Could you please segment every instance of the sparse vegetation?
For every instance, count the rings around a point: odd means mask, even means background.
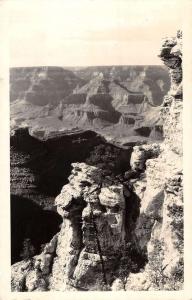
[[[172,219],[171,225],[174,229],[174,233],[175,233],[177,237],[176,242],[177,240],[177,244],[175,246],[180,248],[181,250],[183,247],[183,238],[184,234],[183,221],[183,207],[181,206],[179,206],[174,203],[173,204],[172,206],[168,206],[169,214],[169,215]],[[178,242],[179,240],[179,244]]]
[[[30,238],[26,238],[23,242],[23,249],[20,255],[21,258],[25,260],[27,260],[31,258],[32,258],[35,253],[35,248],[32,243]]]
[[[163,261],[165,253],[164,254],[163,246],[163,242],[155,238],[154,243],[154,249],[150,257],[149,258],[149,270],[150,280],[152,284],[152,287],[156,290],[178,290],[182,288],[183,280],[184,280],[183,275],[183,258],[179,260],[178,264],[171,276],[167,276],[165,273],[166,266],[163,266]]]
[[[101,144],[101,145],[96,146],[92,152],[90,154],[89,158],[87,158],[85,162],[90,165],[96,166],[100,169],[102,170],[102,175],[105,180],[105,182],[110,181],[108,180],[115,182],[115,181],[119,182],[119,175],[123,175],[122,174],[129,169],[129,164],[131,151],[123,154],[122,149],[120,149],[110,145],[105,145]]]

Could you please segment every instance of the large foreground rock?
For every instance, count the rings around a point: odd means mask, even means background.
[[[29,291],[38,290],[57,290],[61,291],[70,290],[101,290],[109,289],[113,281],[118,278],[122,270],[121,267],[122,260],[128,260],[128,255],[127,253],[129,242],[132,238],[132,230],[134,223],[132,212],[126,213],[127,202],[131,202],[130,194],[121,183],[106,186],[102,186],[103,177],[100,169],[83,163],[74,163],[72,173],[69,179],[69,183],[65,185],[55,201],[58,213],[62,216],[63,220],[60,231],[44,249],[43,253],[30,260],[13,265],[12,272],[13,277],[12,286],[13,290],[25,290]]]

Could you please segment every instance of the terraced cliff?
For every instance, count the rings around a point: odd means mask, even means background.
[[[167,70],[164,66],[133,66],[126,66],[98,66],[83,68],[72,68],[71,70],[79,77],[87,81],[92,77],[101,73],[104,75],[104,78],[117,80],[121,83],[128,89],[137,93],[141,93],[145,95],[150,101],[156,105],[161,105],[163,97],[166,94],[170,87],[170,81]],[[116,104],[118,104],[118,96],[116,99]]]
[[[126,143],[127,140],[138,141],[162,140],[161,125],[159,119],[159,107],[156,100],[161,95],[165,95],[169,86],[168,73],[163,67],[136,67],[126,66],[126,71],[121,67],[115,67],[114,72],[110,71],[112,67],[102,67],[103,72],[95,72],[93,67],[89,80],[85,80],[81,77],[83,70],[79,73],[79,76],[75,75],[75,69],[70,71],[62,68],[55,67],[21,68],[11,69],[10,74],[11,119],[11,128],[14,130],[18,128],[30,128],[34,131],[43,131],[45,136],[59,132],[65,133],[70,131],[87,130],[93,130],[104,136],[109,140],[114,139],[121,144]],[[150,88],[152,82],[154,82],[154,87]],[[158,82],[162,83],[160,88]],[[156,134],[150,134],[155,131]],[[84,71],[86,74],[86,67]]]
[[[84,162],[77,162],[72,164],[71,174],[55,200],[57,211],[62,219],[61,229],[53,237],[50,242],[45,244],[41,253],[35,256],[28,249],[28,256],[22,261],[18,262],[12,266],[12,291],[52,291],[107,290],[177,290],[182,289],[183,283],[183,192],[182,181],[183,177],[182,168],[182,34],[179,30],[177,37],[165,39],[160,52],[160,56],[169,70],[171,79],[171,89],[164,98],[159,117],[163,124],[162,131],[165,139],[162,143],[142,144],[134,146],[127,154],[111,148],[106,151],[106,145],[98,146]]]
[[[19,99],[23,99],[32,104],[36,105],[41,106],[48,104],[57,105],[61,99],[70,94],[73,89],[78,85],[82,86],[81,85],[85,83],[85,81],[77,76],[71,71],[63,68],[57,67],[30,67],[26,68],[25,67],[21,68],[12,68],[10,71],[10,101],[12,102]]]

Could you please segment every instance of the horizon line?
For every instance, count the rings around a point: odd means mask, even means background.
[[[45,67],[49,67],[66,68],[83,68],[100,67],[123,67],[138,66],[136,67],[143,66],[160,66],[166,68],[166,67],[163,63],[161,64],[111,64],[103,65],[105,64],[97,65],[34,65],[28,66],[24,65],[18,66],[9,66],[9,69],[14,68],[36,68],[41,67],[41,68]]]

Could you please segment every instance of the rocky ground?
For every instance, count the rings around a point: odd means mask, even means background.
[[[110,149],[106,152],[106,145],[96,149],[82,162],[73,163],[71,173],[66,184],[62,188],[55,200],[57,211],[62,219],[60,230],[44,245],[41,253],[34,256],[32,247],[25,243],[24,259],[12,265],[12,291],[25,291],[108,290],[178,290],[183,288],[183,194],[182,181],[183,177],[182,166],[182,35],[179,30],[177,37],[165,39],[159,54],[164,63],[168,68],[171,80],[171,89],[165,97],[161,106],[160,115],[163,125],[164,142],[156,143],[135,145],[129,153],[121,153],[122,160],[117,159],[120,155],[119,150]],[[125,156],[129,159],[128,163],[124,160]]]

